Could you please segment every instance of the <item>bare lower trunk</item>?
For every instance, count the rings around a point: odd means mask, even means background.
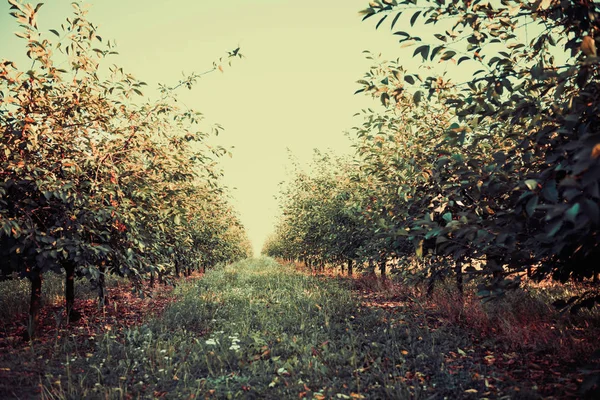
[[[376,273],[375,261],[371,258],[368,262],[368,275],[375,277]]]
[[[458,261],[455,264],[456,284],[458,291],[462,297],[463,291],[463,277],[462,266],[462,262]]]
[[[66,275],[65,282],[65,302],[67,318],[67,322],[71,322],[79,319],[79,313],[74,309],[75,295],[74,283],[75,275],[75,265],[69,262],[64,265]]]
[[[98,301],[98,307],[101,309],[108,305],[109,303],[108,297],[106,292],[105,279],[106,269],[107,271],[106,265],[99,268],[100,274],[97,281]]]
[[[29,339],[34,338],[37,332],[38,327],[39,323],[39,317],[41,306],[41,298],[42,276],[40,270],[34,270],[29,278],[31,282],[31,293],[29,315],[28,331]]]
[[[382,280],[386,280],[387,278],[386,269],[386,265],[387,261],[384,259],[380,261],[379,266],[380,271],[382,279]]]
[[[429,299],[433,294],[435,287],[435,282],[437,278],[437,272],[435,268],[435,266],[431,266],[431,271],[430,276],[427,282],[427,287],[426,294]]]
[[[348,276],[352,276],[353,274],[353,262],[350,258],[347,262],[347,270]]]

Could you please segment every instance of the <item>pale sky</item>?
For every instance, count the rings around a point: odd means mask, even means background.
[[[310,160],[313,148],[332,149],[341,153],[350,152],[350,144],[344,133],[362,121],[352,116],[362,108],[376,106],[376,102],[363,95],[352,95],[360,87],[356,83],[368,69],[371,62],[365,59],[362,50],[370,50],[392,60],[401,56],[414,66],[411,49],[401,49],[386,23],[375,31],[374,21],[362,22],[357,12],[368,5],[368,0],[210,0],[155,1],[151,0],[91,0],[90,20],[99,26],[99,34],[105,39],[116,39],[120,55],[108,60],[150,84],[144,95],[157,97],[153,91],[159,83],[173,84],[182,77],[181,73],[202,72],[210,68],[213,61],[239,45],[246,58],[234,61],[234,67],[204,76],[192,91],[182,90],[180,99],[188,106],[203,113],[208,122],[220,123],[226,129],[217,141],[226,147],[234,146],[232,158],[223,159],[226,185],[232,188],[233,203],[258,254],[267,235],[272,231],[277,211],[278,184],[286,178],[286,169],[289,165],[287,147],[303,164]],[[6,0],[0,0],[0,59],[23,60],[24,41],[13,36],[18,27],[8,12],[9,6]],[[38,25],[43,32],[58,27],[71,10],[70,0],[53,0],[45,3],[38,16]]]

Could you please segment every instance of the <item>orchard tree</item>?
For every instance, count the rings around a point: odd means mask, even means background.
[[[440,91],[445,93],[443,101],[455,119],[446,128],[446,152],[437,163],[434,174],[445,187],[441,191],[454,194],[453,207],[460,207],[441,221],[434,221],[426,216],[410,230],[418,244],[428,237],[436,240],[436,251],[440,255],[484,260],[483,273],[491,277],[489,284],[479,293],[485,296],[517,284],[523,271],[528,270],[538,279],[550,277],[563,281],[596,278],[600,271],[593,261],[598,255],[599,193],[599,149],[597,109],[599,103],[597,39],[599,27],[597,3],[587,1],[545,0],[530,2],[511,0],[499,2],[469,1],[394,1],[372,1],[363,12],[364,18],[378,18],[377,28],[388,20],[403,44],[414,46],[413,56],[427,63],[445,63],[450,70],[455,65],[473,70],[473,78],[457,82],[434,75],[422,77],[417,71],[411,71],[397,90],[410,92],[416,100],[438,101]],[[600,297],[591,295],[571,300],[574,310],[582,306],[592,306]],[[423,25],[433,28],[431,38],[415,34]]]
[[[29,332],[32,336],[38,323],[43,273],[50,272],[65,273],[67,318],[74,319],[74,279],[77,273],[97,282],[102,304],[105,296],[103,281],[106,273],[116,273],[130,277],[139,289],[143,277],[171,270],[174,249],[191,248],[192,238],[202,227],[190,217],[202,207],[188,200],[194,197],[201,201],[207,197],[200,194],[220,186],[215,160],[224,150],[202,147],[207,134],[197,126],[200,120],[198,113],[177,108],[174,98],[177,87],[191,87],[199,75],[193,75],[171,88],[163,86],[161,100],[139,105],[135,101],[145,84],[116,66],[103,70],[100,65],[106,57],[114,53],[113,44],[102,39],[86,16],[86,10],[73,2],[74,15],[62,25],[62,31],[39,32],[36,23],[36,16],[41,7],[10,0],[12,16],[19,22],[20,30],[17,35],[26,41],[27,54],[33,65],[22,71],[12,61],[2,60],[0,66],[0,252],[9,262],[3,273],[14,272],[32,282]],[[217,202],[218,206],[212,215],[202,214],[206,218],[230,213],[227,203]],[[211,233],[217,241],[235,240],[219,232]],[[180,262],[191,263],[198,254],[187,252]],[[228,55],[227,59],[241,56],[237,50]],[[221,59],[210,71],[220,68]],[[211,248],[204,257],[212,255]]]

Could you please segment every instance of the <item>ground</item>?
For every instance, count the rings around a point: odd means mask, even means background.
[[[41,334],[34,342],[26,342],[21,338],[23,318],[3,322],[0,332],[0,398],[190,398],[344,399],[359,398],[474,398],[575,398],[583,396],[577,391],[586,377],[582,368],[588,360],[584,357],[594,345],[584,329],[579,334],[542,335],[543,327],[539,321],[527,324],[534,334],[530,337],[513,321],[510,329],[491,324],[494,320],[479,314],[486,311],[470,298],[463,299],[459,308],[449,294],[426,300],[405,286],[370,278],[350,278],[314,275],[265,258],[245,261],[212,271],[201,277],[178,281],[176,289],[168,286],[155,290],[151,298],[139,299],[124,285],[111,289],[111,305],[100,312],[93,300],[78,301],[84,318],[68,326],[61,324],[61,305],[45,308]]]

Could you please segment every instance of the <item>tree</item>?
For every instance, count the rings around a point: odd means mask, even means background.
[[[550,277],[563,281],[596,277],[600,270],[592,260],[597,256],[599,182],[597,149],[598,61],[596,50],[596,34],[599,28],[597,4],[586,1],[542,1],[530,2],[506,0],[500,3],[476,1],[469,2],[441,1],[374,1],[363,12],[365,18],[380,17],[378,27],[390,15],[392,29],[410,13],[410,21],[403,26],[423,24],[442,27],[428,42],[410,32],[397,31],[401,42],[419,44],[412,55],[428,61],[480,66],[471,80],[457,83],[432,75],[417,80],[413,74],[401,90],[415,90],[415,98],[426,97],[433,101],[442,91],[447,97],[443,100],[457,120],[447,128],[448,157],[440,160],[433,175],[447,184],[441,191],[453,193],[453,207],[458,204],[459,216],[451,212],[444,221],[424,220],[411,231],[418,243],[428,237],[436,239],[436,253],[442,256],[462,253],[468,258],[485,260],[483,273],[492,277],[481,295],[490,295],[517,284],[523,271],[534,269],[533,276],[539,279]],[[600,299],[592,295],[574,303],[574,310],[581,306],[591,306]]]
[[[65,272],[67,318],[74,319],[75,275],[85,276],[98,284],[101,305],[105,303],[103,282],[106,272],[129,276],[140,290],[144,277],[170,273],[176,251],[179,264],[192,265],[201,257],[208,258],[218,251],[217,260],[226,261],[248,254],[236,246],[245,246],[241,225],[236,221],[236,234],[228,234],[224,216],[232,214],[230,207],[222,198],[215,158],[225,153],[224,149],[203,147],[203,143],[208,134],[199,129],[200,115],[192,110],[181,110],[174,103],[175,90],[180,87],[191,87],[200,75],[194,74],[174,87],[162,87],[162,98],[156,102],[141,104],[134,102],[145,84],[116,66],[104,73],[100,66],[105,58],[115,52],[110,41],[100,48],[104,42],[86,16],[86,10],[73,2],[74,14],[62,27],[63,33],[51,29],[50,34],[60,37],[55,44],[37,29],[36,16],[41,7],[10,0],[12,15],[21,25],[16,35],[26,40],[27,54],[34,66],[22,72],[12,61],[4,60],[0,63],[0,225],[0,254],[10,260],[8,272],[15,272],[32,282],[29,333],[32,337],[38,323],[43,274],[52,271],[58,273]],[[220,220],[219,230],[209,232],[209,240],[229,248],[230,252],[207,248],[203,254],[193,250],[193,238],[203,233],[201,218]],[[242,56],[237,50],[228,54],[227,60]],[[204,203],[210,204],[213,213],[203,213]],[[64,69],[58,67],[57,59],[66,60]],[[221,66],[215,63],[209,73]]]

